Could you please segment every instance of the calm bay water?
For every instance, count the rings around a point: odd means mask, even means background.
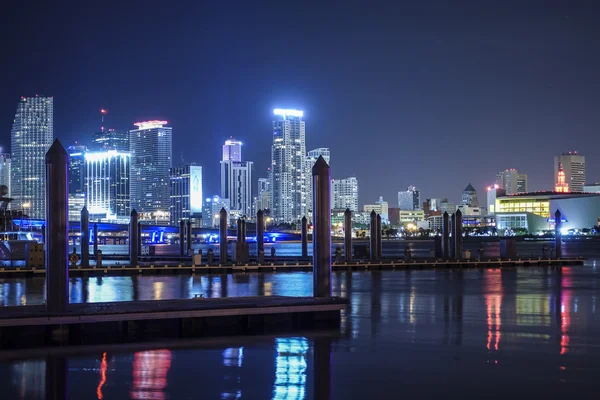
[[[47,393],[56,393],[56,380],[46,381],[46,371],[66,371],[69,399],[300,399],[492,398],[525,395],[535,398],[592,398],[600,388],[600,320],[599,315],[600,271],[592,259],[583,267],[509,269],[495,270],[403,271],[336,273],[333,277],[333,293],[351,299],[351,306],[343,316],[341,332],[334,335],[255,338],[230,338],[204,341],[182,347],[174,342],[161,344],[150,349],[108,346],[77,354],[30,359],[27,354],[8,360],[0,354],[0,392],[3,399],[43,399]],[[310,273],[283,273],[193,277],[173,276],[75,279],[71,281],[71,301],[97,301],[194,297],[196,293],[209,297],[257,295],[310,295],[312,278]],[[0,283],[0,297],[4,305],[33,304],[43,302],[44,279],[2,279]]]

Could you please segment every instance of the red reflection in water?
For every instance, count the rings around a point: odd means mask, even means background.
[[[167,374],[171,364],[171,351],[167,350],[153,350],[149,351],[138,352],[134,354],[133,369],[133,383],[130,393],[131,399],[143,399],[162,400],[166,398],[165,394],[163,390],[167,385]]]
[[[561,340],[560,344],[561,348],[560,354],[562,355],[568,353],[570,338],[568,334],[568,330],[570,326],[571,320],[570,314],[572,298],[570,290],[563,291],[562,287],[564,286],[569,287],[571,283],[570,275],[570,270],[563,268],[562,272],[561,287],[560,309],[561,323]]]
[[[106,381],[107,361],[107,355],[105,351],[102,356],[102,360],[100,366],[100,381],[97,388],[97,396],[98,400],[102,400],[103,398],[102,388]]]
[[[501,311],[503,292],[500,270],[487,270],[485,275],[486,287],[486,294],[484,295],[487,309],[487,322],[488,328],[486,349],[498,351],[501,335]]]

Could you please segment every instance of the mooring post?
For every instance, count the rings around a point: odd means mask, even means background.
[[[377,220],[376,218],[377,228],[377,258],[380,259],[382,258],[382,226],[381,215],[377,213]]]
[[[352,262],[352,214],[351,209],[347,208],[344,213],[344,240],[345,262]]]
[[[555,213],[555,253],[556,259],[561,259],[562,257],[562,235],[561,230],[562,220],[562,216],[561,211],[557,209]]]
[[[377,216],[374,210],[370,213],[370,261],[377,261],[377,252],[378,248],[377,239]]]
[[[455,214],[455,225],[456,227],[454,231],[456,236],[455,239],[455,257],[458,261],[462,259],[462,212],[458,209]]]
[[[44,245],[44,249],[46,246],[46,225],[44,225],[43,224],[41,233],[42,235],[42,242]]]
[[[47,356],[45,362],[45,398],[48,400],[68,400],[68,367],[66,358],[62,356]]]
[[[301,249],[302,253],[302,257],[308,257],[308,235],[307,220],[306,216],[304,216],[301,221],[301,238],[302,244]]]
[[[239,243],[243,240],[241,238],[242,234],[242,219],[240,218],[238,218],[236,222],[236,242]]]
[[[98,252],[98,225],[95,223],[93,227],[93,248],[94,256],[96,256]]]
[[[138,215],[137,210],[133,209],[130,214],[129,237],[129,244],[130,262],[133,267],[137,266],[138,262],[139,255],[138,251],[139,247],[138,240],[138,227],[139,229],[138,220]]]
[[[89,213],[86,206],[84,206],[81,211],[80,229],[81,251],[81,266],[85,267],[89,267]]]
[[[443,257],[444,259],[448,259],[450,255],[449,248],[449,216],[446,210],[443,215],[442,224],[442,245]]]
[[[68,155],[58,139],[56,139],[46,154],[45,160],[46,164],[46,199],[47,239],[45,260],[46,268],[46,307],[48,312],[63,312],[67,310],[69,302],[68,265],[68,182],[67,174],[68,168]]]
[[[246,229],[246,220],[244,216],[242,219],[241,229],[242,228],[241,232],[241,236],[240,238],[242,243],[246,243],[247,234]]]
[[[187,231],[187,237],[186,246],[188,255],[192,255],[192,251],[191,253],[192,247],[192,225],[191,220],[188,219],[186,223]]]
[[[220,262],[222,265],[227,264],[227,229],[228,221],[227,223],[228,214],[224,207],[220,211],[219,216],[220,214],[219,225],[219,238]]]
[[[180,256],[184,256],[185,246],[185,222],[182,218],[179,222],[179,244]]]
[[[258,210],[257,215],[256,232],[257,230],[257,257],[258,263],[262,263],[264,260],[264,214],[262,210]]]
[[[312,168],[313,182],[313,296],[318,297],[331,297],[331,218],[330,195],[330,167],[321,155]]]
[[[137,239],[138,251],[138,255],[141,255],[142,251],[142,226],[141,222],[138,222],[138,228],[137,232],[138,236]]]
[[[451,222],[450,233],[451,231],[450,243],[449,248],[450,252],[449,256],[450,260],[455,258],[455,249],[456,229],[455,231],[456,226],[456,222],[455,213],[453,213],[450,218]]]

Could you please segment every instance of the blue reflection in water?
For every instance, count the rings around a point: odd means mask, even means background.
[[[238,348],[229,348],[224,350],[222,354],[223,358],[223,366],[228,367],[224,379],[225,382],[233,383],[235,387],[227,391],[221,393],[221,400],[226,400],[241,399],[242,397],[241,383],[240,370],[243,366],[244,350],[243,346]]]
[[[307,338],[282,338],[276,340],[275,379],[273,393],[273,400],[297,400],[304,399],[306,394],[306,373],[307,365],[306,354],[309,347]]]

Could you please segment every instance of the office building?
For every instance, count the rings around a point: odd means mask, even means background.
[[[81,212],[85,204],[86,197],[84,193],[80,193],[74,194],[68,193],[68,220],[72,222],[76,222],[81,220]]]
[[[528,178],[527,174],[521,174],[515,169],[509,169],[499,172],[496,176],[496,184],[500,189],[504,189],[508,195],[524,193],[528,192]]]
[[[409,186],[406,191],[402,191],[398,192],[398,207],[402,210],[421,210],[420,193],[414,186]]]
[[[424,211],[422,210],[404,210],[400,209],[399,212],[399,222],[401,225],[407,223],[424,221],[425,219]]]
[[[373,211],[377,214],[381,215],[382,221],[386,223],[389,221],[389,213],[388,209],[389,207],[387,201],[384,201],[381,196],[378,201],[375,202],[375,204],[367,204],[363,206],[363,211],[369,213]]]
[[[53,97],[48,97],[38,96],[34,97],[20,97],[11,132],[11,189],[13,200],[13,209],[23,209],[29,217],[36,219],[45,219],[46,213],[45,156],[53,141]]]
[[[225,143],[222,148],[223,152],[222,157],[222,161],[234,161],[238,162],[242,161],[241,150],[242,142],[231,137],[225,141]]]
[[[555,186],[558,184],[559,165],[562,165],[565,176],[565,181],[569,188],[570,192],[583,192],[583,187],[585,183],[586,179],[585,156],[579,155],[576,151],[574,152],[563,153],[562,155],[554,157],[554,168]]]
[[[202,218],[202,227],[207,228],[219,228],[220,213],[221,209],[225,208],[229,215],[230,208],[229,199],[222,198],[215,195],[215,196],[204,199],[203,205]]]
[[[5,185],[8,189],[8,193],[4,196],[10,198],[11,194],[11,160],[10,153],[4,153],[0,147],[0,185]]]
[[[122,153],[112,150],[104,152],[84,152],[83,180],[86,205],[90,214],[90,220],[114,221],[128,218],[131,210],[130,201],[130,179],[131,157],[129,153]],[[79,194],[74,191],[74,195]]]
[[[84,182],[83,178],[85,162],[85,154],[87,151],[87,146],[75,145],[67,147],[68,159],[68,194],[80,194],[84,192]]]
[[[229,199],[231,210],[238,212],[243,216],[252,216],[253,201],[254,197],[253,182],[253,161],[241,161],[241,142],[230,138],[223,144],[223,160],[220,162],[221,166],[221,189],[220,193],[222,198]]]
[[[100,152],[114,150],[121,153],[125,153],[129,152],[129,133],[125,131],[116,130],[113,128],[106,127],[107,121],[107,117],[108,111],[105,109],[101,109],[100,112],[101,118],[99,131],[92,134],[92,142],[89,149],[94,152]]]
[[[178,225],[180,220],[188,220],[196,216],[201,215],[203,211],[202,170],[202,166],[192,165],[187,165],[170,168],[170,225]]]
[[[479,207],[479,201],[478,203],[477,193],[473,186],[469,183],[467,187],[463,190],[462,194],[461,203],[462,205],[466,205],[472,207]]]
[[[357,178],[353,177],[342,179],[332,180],[332,188],[333,194],[331,202],[333,209],[349,209],[354,213],[359,212],[358,191],[358,183]]]
[[[273,141],[271,155],[271,182],[270,186],[271,194],[271,216],[275,222],[290,222],[299,221],[302,217],[302,203],[306,201],[305,178],[305,160],[306,156],[305,133],[305,122],[303,118],[303,112],[299,110],[283,109],[275,109],[273,114],[277,117],[273,122]]]
[[[167,121],[147,121],[134,124],[137,128],[129,131],[129,141],[131,157],[131,171],[130,182],[131,208],[136,210],[140,215],[141,220],[153,220],[157,223],[169,223],[170,197],[170,169],[172,165],[172,127],[166,127]]]
[[[255,211],[262,210],[266,210],[270,209],[270,178],[258,178],[258,189],[257,194]]]

